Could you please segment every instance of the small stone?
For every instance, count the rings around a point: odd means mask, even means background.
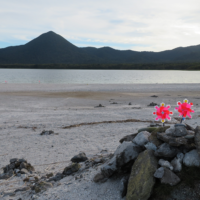
[[[20,162],[28,163],[27,162],[27,160],[26,160],[22,158],[22,159],[17,160]]]
[[[128,105],[132,105],[132,103],[130,101]]]
[[[175,127],[173,127],[175,126],[171,127],[167,129],[166,129],[165,133],[170,136],[175,132]]]
[[[156,103],[152,102],[147,106],[155,106],[159,104]]]
[[[186,136],[187,134],[187,130],[185,126],[186,125],[180,124],[175,124],[175,130],[173,134],[172,132],[172,136],[177,137]]]
[[[36,181],[35,180],[35,178],[33,177],[29,177],[29,181],[32,182]]]
[[[20,173],[23,174],[29,174],[29,171],[26,169],[24,168],[20,170]]]
[[[53,173],[50,173],[45,175],[47,176],[45,177],[49,178],[53,176]]]
[[[97,183],[98,182],[103,182],[101,181],[106,182],[103,180],[108,179],[101,173],[99,173],[95,175],[93,179],[93,181]]]
[[[166,168],[164,168],[164,174],[162,178],[161,179],[161,183],[165,184],[169,184],[171,186],[177,185],[180,181],[180,178],[170,170]]]
[[[81,152],[77,155],[76,155],[72,158],[71,159],[72,162],[76,163],[83,162],[89,159],[87,158],[85,153],[83,152]]]
[[[176,157],[177,157],[177,160],[178,158],[180,162],[182,162],[184,157],[184,154],[182,153],[178,153]]]
[[[178,158],[174,158],[171,162],[171,164],[173,167],[173,171],[176,172],[180,172],[182,169],[182,165],[179,159]]]
[[[72,163],[71,165],[66,167],[63,172],[63,175],[69,175],[73,174],[73,173],[78,171],[81,167],[81,165],[77,163]]]
[[[173,170],[173,166],[169,163],[171,162],[161,159],[158,161],[158,164],[162,166],[162,167],[166,167],[171,170]]]
[[[44,190],[44,191],[51,187],[52,187],[54,186],[50,183],[43,181],[40,182],[36,184],[35,185],[33,189],[34,189],[36,193],[38,193]]]
[[[154,152],[157,148],[153,143],[149,142],[145,145],[144,145],[146,149],[153,150]]]
[[[161,167],[159,168],[158,168],[154,174],[155,179],[156,178],[160,178],[159,179],[163,177],[164,173],[164,169],[165,168]]]
[[[22,168],[26,169],[27,167],[27,163],[23,162],[20,164],[20,169],[24,169]]]
[[[49,181],[56,181],[54,182],[59,181],[65,176],[61,173],[57,173],[55,176],[50,178]]]
[[[163,142],[169,143],[170,136],[165,133],[160,133],[158,132],[157,134],[157,138],[160,140],[165,141]]]
[[[157,150],[156,150],[154,154],[155,154],[155,156],[161,157],[172,158],[176,156],[179,152],[179,149],[175,147],[172,147],[168,144],[167,143],[163,143],[163,144],[159,146]]]
[[[135,133],[133,134],[124,136],[123,138],[118,141],[121,143],[123,143],[125,141],[132,141],[137,135],[137,133]]]
[[[19,173],[21,171],[18,169],[13,170],[16,172],[14,173]]]
[[[169,145],[172,146],[177,146],[177,147],[182,145],[186,145],[188,142],[188,140],[186,138],[182,137],[173,137],[175,138],[171,137],[169,140]]]
[[[143,146],[150,141],[149,140],[148,138],[151,134],[150,133],[146,131],[141,131],[143,132],[138,133],[136,137],[133,139],[133,143],[134,143],[140,146]]]
[[[123,177],[120,182],[120,190],[121,196],[122,198],[126,196],[127,190],[128,185],[129,175],[127,175]]]
[[[18,161],[18,159],[16,158],[12,158],[11,160],[10,158],[10,163],[13,163]]]

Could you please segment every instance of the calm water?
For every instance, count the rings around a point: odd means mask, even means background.
[[[40,80],[40,83],[54,83],[77,84],[95,84],[99,83],[100,84],[131,83],[200,83],[200,71],[179,71],[151,70],[153,71],[147,70],[65,70],[31,69],[0,69],[0,83],[8,82],[6,83],[38,83]]]

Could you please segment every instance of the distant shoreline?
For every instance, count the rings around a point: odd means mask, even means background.
[[[0,69],[73,69],[100,70],[200,70],[200,62],[195,62],[197,63],[154,63],[134,64],[0,64]]]

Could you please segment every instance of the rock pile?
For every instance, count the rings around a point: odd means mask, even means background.
[[[24,159],[20,159],[15,158],[11,159],[10,160],[10,164],[9,164],[4,167],[3,168],[3,172],[4,173],[0,174],[0,179],[5,179],[9,178],[14,175],[21,176],[21,174],[25,174],[32,173],[33,170],[34,172],[34,167]]]
[[[104,180],[110,177],[115,173],[124,173],[125,177],[121,181],[122,188],[121,191],[122,197],[126,195],[126,200],[135,200],[139,199],[146,200],[151,196],[156,180],[160,180],[160,184],[166,184],[170,186],[174,186],[181,182],[179,175],[183,167],[183,163],[187,167],[195,166],[200,167],[200,127],[194,129],[188,125],[180,124],[176,124],[172,127],[148,127],[139,130],[137,134],[126,136],[120,140],[120,144],[114,153],[113,157],[101,166],[101,172],[94,176],[94,182],[104,182]]]

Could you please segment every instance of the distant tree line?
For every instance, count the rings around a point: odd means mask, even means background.
[[[102,70],[200,70],[200,63],[152,63],[148,64],[147,63],[143,64],[0,64],[0,68],[22,69],[83,69]]]

